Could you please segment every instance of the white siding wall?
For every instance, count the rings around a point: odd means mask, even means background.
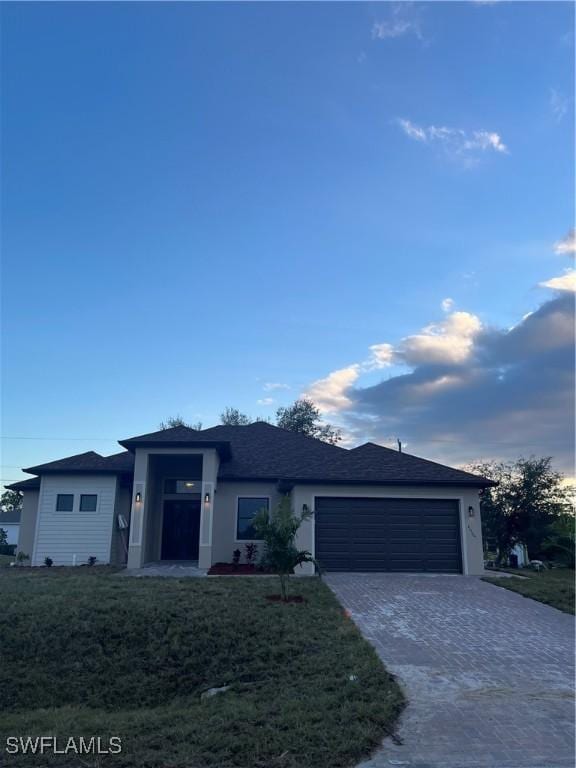
[[[85,563],[90,556],[95,556],[99,563],[108,563],[110,559],[116,489],[116,476],[77,475],[46,475],[42,477],[39,499],[37,527],[33,559],[32,565],[42,565],[46,557],[52,558],[55,565],[73,565],[75,554],[77,564]],[[97,494],[98,498],[96,512],[79,511],[80,494]],[[57,494],[74,494],[74,506],[71,512],[56,511]]]

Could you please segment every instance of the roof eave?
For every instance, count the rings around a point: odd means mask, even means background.
[[[130,439],[122,441],[118,441],[120,445],[132,453],[139,448],[162,448],[166,447],[171,448],[212,448],[216,450],[222,460],[229,460],[231,457],[231,450],[229,441],[204,441],[200,440],[186,441],[147,440],[143,441],[137,439],[133,440]]]

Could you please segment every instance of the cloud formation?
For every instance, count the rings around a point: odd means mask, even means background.
[[[273,398],[269,397],[258,399],[256,400],[257,404],[265,406],[267,406],[271,405],[275,402]]]
[[[576,292],[576,270],[572,269],[566,269],[563,275],[552,278],[539,284],[543,287],[565,292]]]
[[[262,387],[264,391],[270,391],[285,390],[290,389],[290,386],[287,384],[276,382],[265,382]]]
[[[556,122],[561,122],[567,113],[568,109],[569,101],[567,97],[557,89],[552,88],[550,91],[549,105]]]
[[[455,312],[394,344],[372,345],[372,355],[383,353],[387,365],[395,364],[394,375],[371,386],[360,386],[360,376],[371,369],[368,361],[343,368],[314,383],[306,394],[314,400],[323,412],[343,427],[350,443],[372,440],[384,444],[397,437],[408,443],[412,452],[449,463],[458,464],[489,458],[507,459],[529,454],[552,455],[557,466],[569,474],[573,473],[574,421],[574,337],[575,319],[573,294],[550,280],[557,294],[510,328],[500,329],[487,326],[471,313]]]
[[[405,118],[397,118],[397,123],[406,136],[415,141],[431,146],[438,146],[450,157],[463,160],[468,166],[476,163],[480,155],[488,151],[493,151],[499,154],[508,154],[508,149],[497,132],[480,129],[468,132],[461,129],[442,126],[420,126]]]
[[[569,255],[576,254],[576,229],[571,229],[564,238],[558,241],[554,245],[554,252],[560,255]]]
[[[388,19],[374,22],[372,29],[372,38],[378,40],[383,40],[397,38],[407,35],[413,35],[422,41],[423,39],[420,16],[415,9],[413,3],[409,2],[404,2],[400,3],[394,3],[389,6],[390,11]]]

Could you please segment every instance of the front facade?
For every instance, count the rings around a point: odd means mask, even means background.
[[[220,426],[204,430],[177,427],[120,441],[125,451],[107,458],[91,452],[26,469],[34,478],[8,486],[24,493],[18,550],[29,556],[32,565],[43,565],[47,557],[57,565],[80,565],[95,557],[98,563],[112,563],[134,568],[157,562],[197,562],[200,569],[231,560],[236,549],[244,555],[246,544],[257,543],[252,525],[253,516],[264,507],[272,512],[283,496],[288,495],[295,510],[309,509],[313,514],[300,528],[297,545],[313,553],[323,570],[431,572],[477,574],[483,571],[482,537],[478,493],[490,482],[480,477],[369,443],[350,451],[258,421],[246,426]],[[308,564],[301,571],[310,574],[314,569]]]

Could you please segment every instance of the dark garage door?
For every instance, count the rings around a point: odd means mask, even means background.
[[[316,497],[315,506],[316,557],[323,569],[329,571],[371,571],[462,573],[460,538],[459,507],[458,501],[431,499],[355,498]]]

